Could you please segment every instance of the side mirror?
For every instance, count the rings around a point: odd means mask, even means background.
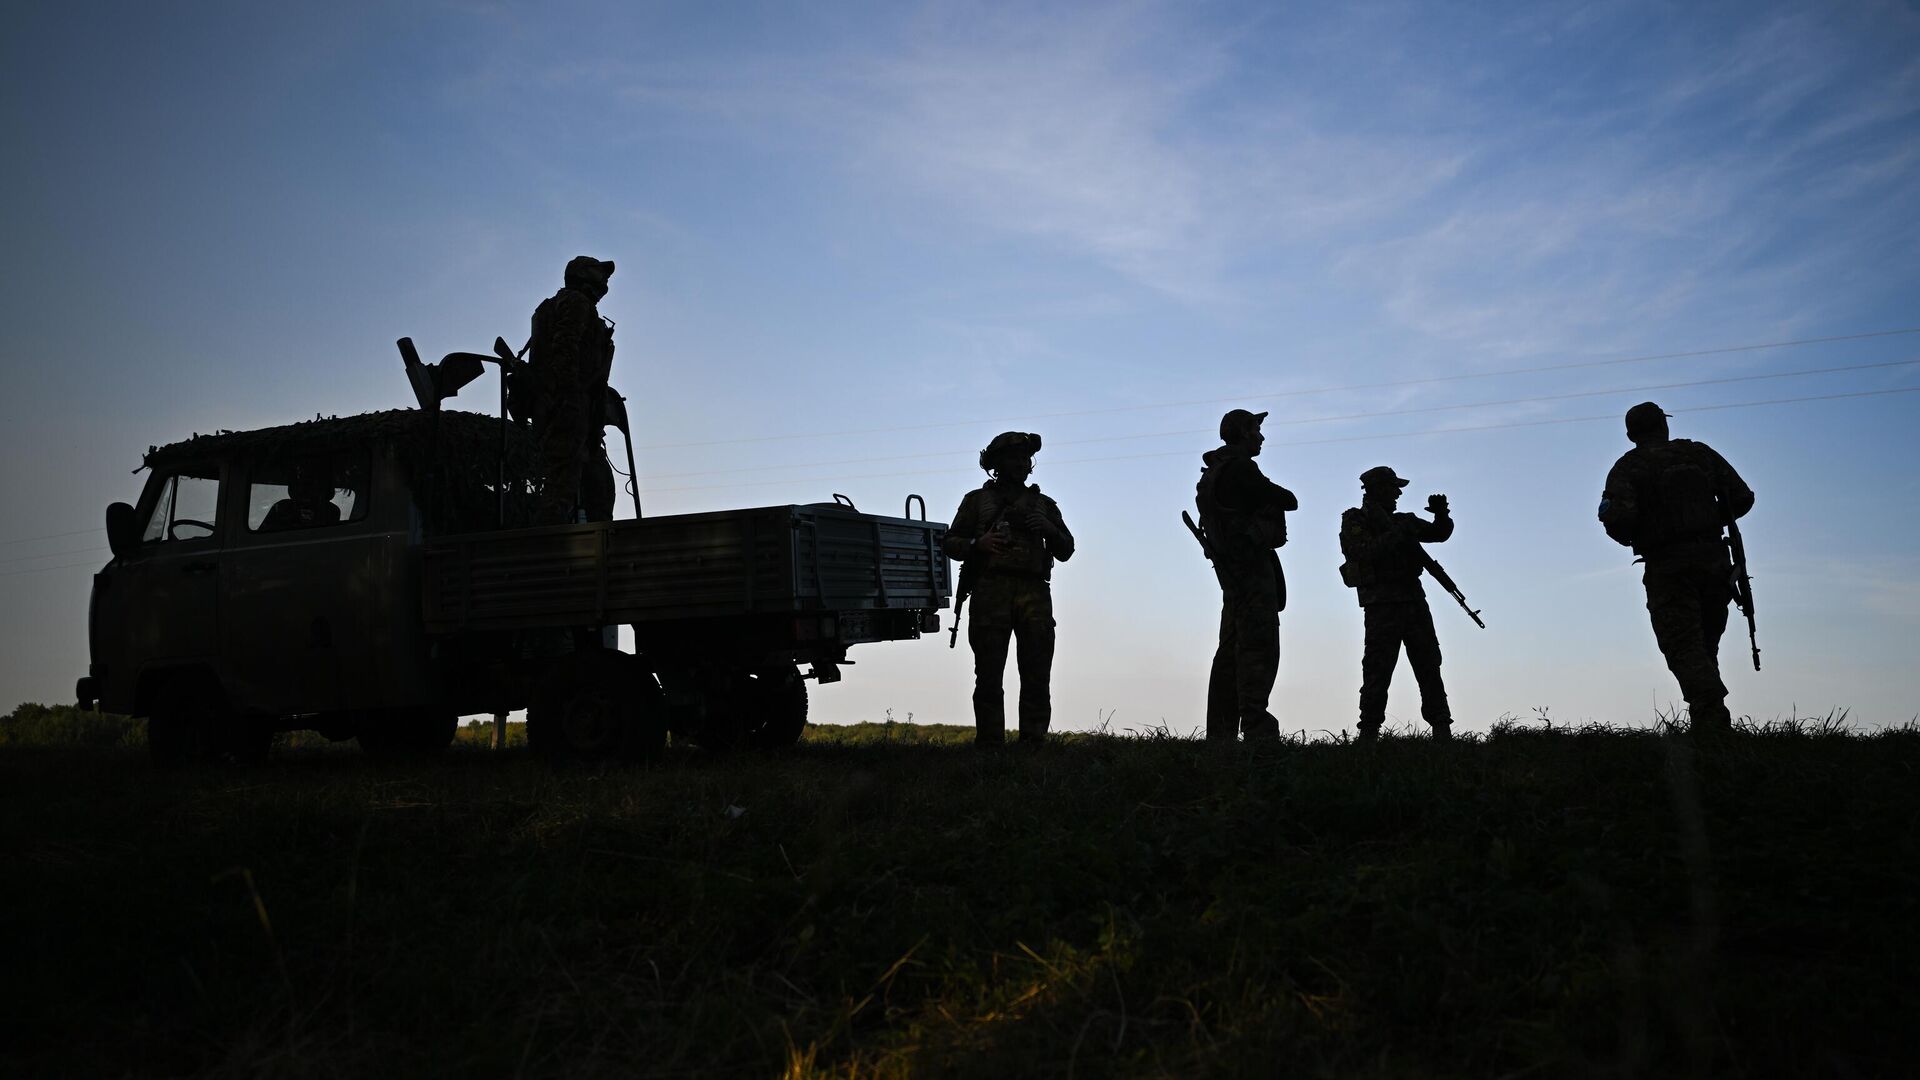
[[[116,557],[125,556],[137,548],[139,541],[139,528],[134,507],[124,502],[116,502],[109,505],[105,514],[105,526],[111,552]]]

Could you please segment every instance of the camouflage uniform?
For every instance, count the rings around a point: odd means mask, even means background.
[[[1392,512],[1393,496],[1377,496],[1375,485],[1383,481],[1406,485],[1383,467],[1362,477],[1370,485],[1361,507],[1348,509],[1342,516],[1340,542],[1347,563],[1340,568],[1348,585],[1355,588],[1364,613],[1365,637],[1357,728],[1364,739],[1376,736],[1384,720],[1391,678],[1403,646],[1421,692],[1421,714],[1438,738],[1450,735],[1451,713],[1440,669],[1443,658],[1420,578],[1424,568],[1420,544],[1443,542],[1451,536],[1455,526],[1443,503],[1434,509],[1431,523],[1412,513]]]
[[[1237,732],[1249,739],[1278,737],[1280,725],[1268,707],[1279,663],[1278,613],[1286,607],[1285,577],[1275,548],[1285,542],[1285,513],[1299,508],[1295,494],[1266,478],[1247,449],[1230,444],[1206,453],[1197,495],[1202,525],[1212,550],[1216,575],[1223,593],[1217,646],[1210,671],[1206,712],[1207,739],[1231,741]]]
[[[1660,438],[1645,438],[1618,460],[1608,474],[1598,516],[1610,537],[1632,548],[1645,564],[1643,579],[1648,610],[1656,640],[1688,704],[1693,727],[1704,732],[1728,730],[1732,719],[1724,701],[1728,692],[1718,669],[1718,647],[1729,617],[1728,604],[1734,598],[1732,561],[1721,531],[1726,516],[1743,517],[1754,505],[1754,493],[1723,457],[1702,442],[1664,438],[1664,414],[1658,414]]]
[[[533,416],[536,473],[541,482],[534,519],[539,525],[572,522],[576,507],[603,502],[610,518],[611,498],[592,499],[582,490],[594,453],[600,451],[604,401],[613,352],[611,328],[598,314],[596,303],[605,295],[614,264],[580,256],[567,263],[565,287],[540,305],[532,317],[532,352],[530,372],[535,393]]]
[[[1045,741],[1050,725],[1050,671],[1056,639],[1049,581],[1053,562],[1071,558],[1075,544],[1055,502],[1033,485],[1012,488],[996,478],[966,495],[953,518],[944,543],[947,555],[970,563],[970,582],[968,642],[974,654],[976,742],[995,745],[1005,741],[1004,671],[1012,638],[1018,638],[1016,655],[1020,681],[1018,723],[1022,743]],[[996,556],[974,551],[974,540],[995,527],[1012,539],[1006,550]],[[1025,518],[1029,509],[1041,512],[1059,535],[1050,540],[1028,527]]]

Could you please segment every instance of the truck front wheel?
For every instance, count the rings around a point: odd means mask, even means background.
[[[170,767],[198,761],[229,760],[243,764],[257,764],[265,760],[272,732],[253,718],[236,714],[212,677],[183,674],[171,678],[157,692],[148,721],[148,742],[151,759],[157,764]]]

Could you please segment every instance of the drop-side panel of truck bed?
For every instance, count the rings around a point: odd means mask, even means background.
[[[623,624],[737,615],[893,609],[936,610],[947,606],[951,592],[950,568],[941,546],[947,527],[944,523],[862,514],[833,504],[779,506],[579,525],[465,534],[429,540],[424,557],[424,615],[429,632]]]

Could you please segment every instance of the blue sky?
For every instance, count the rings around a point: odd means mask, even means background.
[[[1060,501],[1082,553],[1058,571],[1057,724],[1198,725],[1219,599],[1208,568],[1178,522],[1221,411],[1270,408],[1266,471],[1297,492],[1276,711],[1290,731],[1350,728],[1358,680],[1360,613],[1338,579],[1337,522],[1365,467],[1384,463],[1454,501],[1459,532],[1436,552],[1487,615],[1483,633],[1441,597],[1435,607],[1457,717],[1474,728],[1506,713],[1641,724],[1679,696],[1653,645],[1634,568],[1592,520],[1604,471],[1626,446],[1617,416],[1649,397],[1732,460],[1759,494],[1748,531],[1767,669],[1753,674],[1732,635],[1722,653],[1735,711],[1762,718],[1845,706],[1870,725],[1920,714],[1917,394],[1900,392],[1735,409],[1740,402],[1920,389],[1920,333],[1602,365],[1597,361],[1920,328],[1920,17],[1909,4],[1648,5],[1255,4],[975,5],[34,5],[0,43],[8,146],[0,388],[6,402],[0,702],[65,699],[85,666],[86,573],[104,504],[134,495],[139,451],[191,433],[403,405],[409,398],[391,341],[411,334],[429,354],[524,339],[528,315],[575,253],[619,261],[603,311],[619,323],[615,383],[632,397],[649,513],[822,500],[835,490],[889,513],[913,490],[944,517],[980,478],[971,457],[999,429],[1043,432],[1037,481]],[[968,722],[968,657],[941,639],[858,649],[847,682],[816,692],[815,717]],[[1417,697],[1403,667],[1389,715],[1417,718]]]

